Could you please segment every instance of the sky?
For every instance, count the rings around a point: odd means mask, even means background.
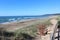
[[[32,15],[40,15],[49,14],[60,13],[60,0],[0,0],[0,16],[19,16]]]

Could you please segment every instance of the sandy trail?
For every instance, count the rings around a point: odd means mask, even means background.
[[[37,40],[51,40],[50,37],[51,37],[51,33],[53,33],[56,25],[58,21],[56,19],[53,19],[49,21],[54,25],[52,25],[47,28],[48,30],[48,34],[44,36],[40,36],[42,37],[40,38],[39,34],[36,39]]]
[[[57,24],[57,20],[53,19],[50,21],[53,25],[52,26],[48,28],[48,34],[46,36],[42,36],[42,40],[51,40],[50,37],[51,37],[51,33],[53,33],[56,25]]]

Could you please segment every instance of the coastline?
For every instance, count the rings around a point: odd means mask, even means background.
[[[17,20],[9,22],[5,22],[1,23],[0,24],[8,24],[12,23],[23,22],[34,20],[37,20],[35,19],[24,19],[20,20]]]

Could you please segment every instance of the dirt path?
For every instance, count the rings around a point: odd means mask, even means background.
[[[57,24],[57,20],[55,19],[53,19],[49,21],[53,24],[53,25],[47,28],[48,30],[48,34],[44,36],[41,36],[41,39],[39,35],[37,36],[36,40],[51,40],[50,37],[51,37],[51,33],[53,33],[56,25]]]

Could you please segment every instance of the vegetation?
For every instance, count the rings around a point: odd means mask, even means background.
[[[20,33],[23,33],[28,34],[34,37],[35,35],[36,37],[37,28],[36,30],[36,25],[30,25],[32,26],[28,26],[24,28],[20,29],[16,31],[16,37],[20,35]]]
[[[50,19],[46,19],[48,20],[43,20],[43,21],[39,23],[41,24],[45,24],[47,26],[52,25],[50,21]]]
[[[15,35],[15,37],[19,37],[24,39],[24,36],[21,34],[30,35],[30,37],[34,37],[33,38],[37,36],[37,25],[40,24],[44,24],[48,25],[46,26],[51,25],[50,20],[45,20],[47,21],[42,22],[44,21],[40,22],[40,21],[36,23],[33,25],[28,26],[18,30],[16,30]]]
[[[57,18],[58,21],[60,21],[60,14]]]
[[[37,33],[37,29],[36,25],[38,24],[33,24],[35,25],[28,26],[24,28],[20,29],[15,32],[15,38],[18,37],[20,37],[21,39],[25,39],[28,40],[24,37],[27,37],[31,39],[32,38],[36,37]]]

